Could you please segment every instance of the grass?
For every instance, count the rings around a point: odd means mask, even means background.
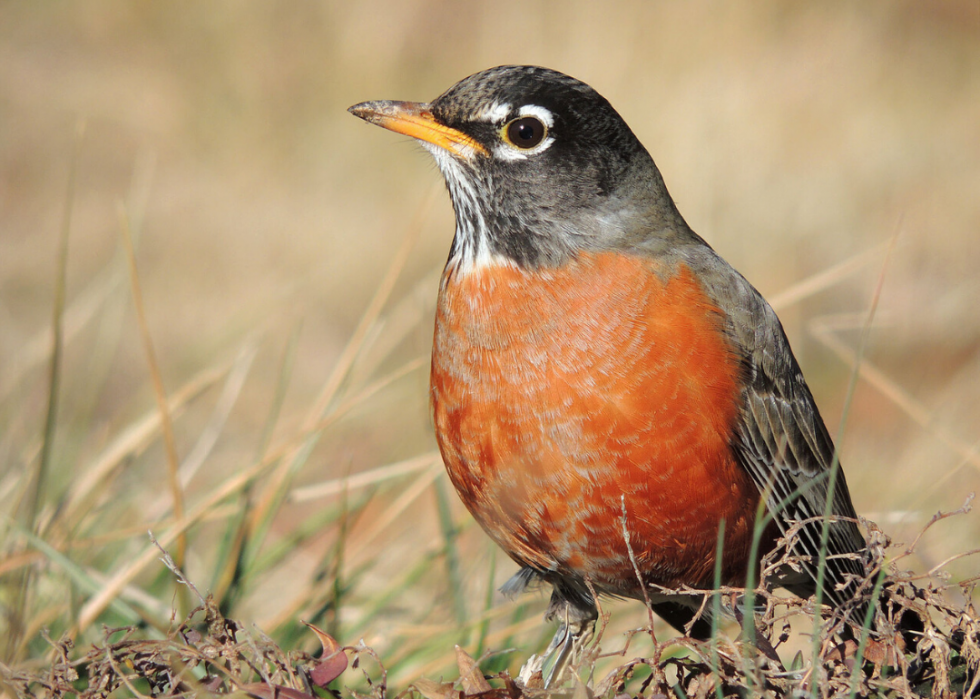
[[[165,391],[140,300],[139,274],[126,216],[120,218],[140,330],[158,407],[131,420],[56,493],[39,486],[39,471],[27,469],[5,490],[9,511],[26,513],[3,522],[7,544],[1,566],[8,614],[4,690],[19,696],[196,691],[279,685],[311,692],[316,638],[304,624],[321,625],[334,639],[361,639],[343,647],[353,664],[342,681],[331,678],[335,691],[384,696],[398,690],[447,697],[459,686],[466,695],[489,691],[482,674],[472,680],[473,660],[455,644],[469,644],[482,654],[480,667],[511,693],[519,691],[510,679],[527,652],[543,644],[540,603],[494,604],[495,553],[489,554],[479,608],[474,608],[470,554],[458,545],[472,523],[455,508],[436,452],[317,483],[298,484],[298,478],[329,429],[426,366],[422,356],[379,370],[361,370],[362,382],[350,382],[351,372],[387,322],[390,294],[412,250],[422,215],[410,227],[383,281],[328,378],[303,418],[282,430],[282,403],[295,359],[297,332],[284,339],[276,384],[254,456],[203,487],[194,485],[207,468],[256,360],[255,340],[248,339],[233,360],[213,362],[169,394]],[[899,686],[886,674],[902,653],[891,646],[900,635],[878,637],[867,672],[870,617],[849,651],[829,640],[839,621],[814,617],[806,601],[774,596],[761,587],[746,596],[750,609],[757,597],[765,604],[758,631],[750,616],[740,638],[720,634],[708,645],[681,638],[665,641],[650,627],[653,656],[610,651],[607,613],[597,642],[576,668],[595,695],[634,694],[789,696],[793,687],[809,687],[811,696],[891,696]],[[913,674],[919,689],[941,683],[961,688],[977,676],[975,613],[950,601],[939,578],[927,583],[896,568],[886,577],[882,550],[865,584],[902,591],[934,630]],[[788,627],[799,617],[813,619],[811,660],[788,671],[762,661],[756,650],[757,632],[782,646]],[[434,537],[408,537],[412,551],[393,566],[384,565],[392,532],[422,497],[430,497],[437,519]],[[166,487],[139,506],[118,496],[135,461],[169,464]],[[197,440],[182,463],[176,457],[175,427],[196,413],[200,426]],[[303,582],[284,584],[278,572],[296,566],[298,551],[307,561]],[[246,619],[259,616],[267,594],[278,602],[260,630]],[[451,675],[454,663],[461,668],[458,684],[424,683],[423,678]],[[48,372],[48,406],[57,404],[56,366]],[[64,309],[57,307],[53,337],[58,341]],[[822,284],[837,284],[840,276],[821,274]],[[44,430],[49,442],[61,426],[57,422]],[[209,581],[207,598],[196,590],[202,581]],[[737,590],[712,595],[715,605]],[[957,588],[969,600],[972,581]],[[194,410],[211,395],[209,411]],[[375,356],[374,366],[386,367],[386,357]],[[152,452],[155,440],[172,446]],[[192,552],[204,552],[207,559],[191,560]],[[523,650],[500,653],[513,644]]]
[[[465,514],[441,472],[426,414],[426,371],[434,289],[452,225],[445,195],[421,153],[363,129],[343,109],[364,98],[429,98],[469,71],[512,60],[542,63],[589,79],[614,102],[653,152],[678,203],[699,232],[765,291],[785,322],[828,423],[837,425],[857,377],[840,445],[856,504],[905,545],[892,549],[900,566],[922,572],[907,580],[899,570],[880,583],[924,589],[941,640],[957,628],[973,639],[975,515],[941,519],[916,538],[934,511],[955,509],[978,483],[976,258],[977,183],[975,6],[958,15],[957,3],[802,7],[762,2],[729,15],[686,6],[613,4],[600,17],[575,4],[560,17],[542,7],[480,4],[436,21],[423,3],[390,6],[391,22],[372,21],[357,4],[308,6],[277,14],[243,7],[188,8],[178,17],[148,5],[92,2],[53,12],[42,5],[1,8],[3,123],[0,143],[0,693],[39,695],[106,682],[119,694],[146,694],[169,673],[194,685],[208,668],[226,688],[251,683],[300,685],[321,643],[304,621],[326,630],[360,660],[330,686],[343,693],[398,694],[413,684],[429,698],[480,690],[457,643],[490,675],[515,672],[554,632],[541,622],[543,594],[506,601],[494,592],[513,569]],[[728,626],[711,649],[676,640],[661,626],[652,629],[642,604],[605,601],[603,635],[580,671],[592,693],[731,695],[743,675],[771,693],[812,667],[812,617],[804,603],[780,602],[759,619],[791,674],[774,677]],[[842,694],[888,691],[847,669],[864,664],[886,682],[880,647],[860,632],[842,660],[821,641],[818,667]],[[858,340],[896,218],[904,220],[868,343]],[[936,677],[955,675],[979,653],[970,641],[958,652],[933,645],[926,660]],[[181,576],[211,598],[203,603],[169,570],[148,531],[171,556]],[[85,116],[85,136],[73,136],[78,113]],[[707,684],[705,667],[729,678]]]
[[[36,489],[44,535],[31,532],[32,513],[4,520],[6,548],[2,566],[7,615],[7,664],[44,662],[50,638],[63,638],[62,644],[81,644],[101,637],[100,626],[134,625],[126,634],[151,639],[167,635],[169,616],[188,613],[187,589],[160,567],[160,549],[173,552],[175,571],[194,567],[185,552],[206,549],[213,566],[202,566],[199,581],[211,581],[214,609],[207,614],[233,614],[263,601],[263,580],[294,561],[297,550],[315,557],[307,583],[290,586],[290,598],[267,623],[280,643],[301,645],[311,640],[301,620],[321,624],[335,635],[358,636],[402,603],[399,593],[434,575],[433,565],[448,574],[458,624],[421,628],[415,624],[426,615],[418,609],[404,615],[412,621],[391,639],[396,674],[433,663],[433,647],[448,648],[479,627],[481,639],[505,638],[526,621],[522,605],[511,605],[513,620],[490,631],[492,619],[501,615],[487,604],[479,618],[468,621],[454,540],[462,526],[451,506],[438,455],[433,452],[354,475],[298,486],[294,482],[325,430],[406,377],[425,368],[420,356],[381,373],[367,371],[362,385],[347,384],[348,375],[372,330],[386,319],[378,319],[414,241],[410,232],[400,253],[306,417],[283,435],[277,424],[295,350],[295,335],[286,341],[277,386],[259,448],[251,461],[204,488],[195,488],[195,474],[206,468],[256,356],[250,339],[234,359],[209,365],[166,396],[146,322],[140,321],[150,374],[158,390],[157,408],[121,426],[114,437],[56,494],[31,486],[39,482],[37,471],[27,471],[6,492],[11,512]],[[187,457],[178,464],[175,446],[151,457],[169,463],[169,487],[139,506],[144,524],[133,525],[134,502],[113,497],[126,483],[127,472],[158,438],[173,445],[171,421],[177,424],[211,394],[211,412]],[[416,543],[415,559],[392,575],[376,559],[390,530],[421,497],[434,493],[441,504],[441,540]],[[128,258],[138,318],[142,318],[138,267],[131,247]],[[363,579],[384,576],[368,595],[359,592]],[[122,239],[129,243],[128,217],[121,216]],[[52,382],[48,400],[54,405],[57,384]],[[62,602],[58,587],[71,597]]]

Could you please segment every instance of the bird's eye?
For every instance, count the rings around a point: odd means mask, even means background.
[[[525,116],[513,120],[505,125],[502,132],[505,140],[510,144],[520,149],[532,149],[542,142],[547,132],[547,128],[543,122],[534,116]]]

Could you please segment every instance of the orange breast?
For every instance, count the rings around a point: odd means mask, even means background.
[[[437,437],[450,477],[466,506],[490,536],[518,562],[543,570],[589,577],[599,588],[635,597],[638,588],[625,543],[623,509],[633,551],[647,581],[669,587],[711,585],[719,520],[726,519],[725,582],[736,582],[743,574],[759,492],[735,460],[730,445],[740,386],[738,361],[721,330],[721,312],[709,302],[688,268],[657,269],[651,260],[619,254],[585,254],[558,269],[530,271],[504,265],[486,267],[462,274],[447,268],[438,303],[431,376],[431,394]]]

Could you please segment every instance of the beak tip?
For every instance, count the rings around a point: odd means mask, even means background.
[[[362,119],[367,117],[369,110],[368,108],[370,104],[369,102],[364,102],[353,105],[346,110],[352,114]]]

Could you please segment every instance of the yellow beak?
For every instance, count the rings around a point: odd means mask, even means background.
[[[398,101],[371,101],[358,104],[349,108],[349,112],[369,122],[398,133],[403,134],[440,147],[456,155],[468,160],[478,153],[486,155],[487,150],[467,134],[438,122],[432,114],[428,104]]]

